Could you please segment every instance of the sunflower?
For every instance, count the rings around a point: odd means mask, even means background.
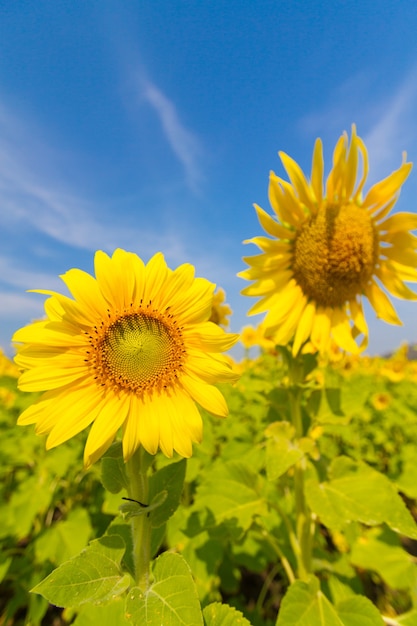
[[[270,173],[269,198],[275,214],[274,218],[255,205],[260,224],[271,237],[259,236],[244,242],[257,244],[262,253],[243,259],[250,267],[238,275],[255,282],[241,291],[244,295],[261,297],[248,313],[255,314],[267,311],[264,326],[277,345],[292,342],[293,353],[297,354],[309,339],[320,353],[327,352],[332,340],[344,351],[357,353],[367,346],[368,330],[362,307],[362,295],[368,299],[379,318],[391,324],[402,324],[385,290],[399,298],[415,300],[417,296],[403,282],[417,282],[417,238],[408,231],[417,229],[417,214],[399,213],[388,216],[412,167],[404,158],[400,168],[372,187],[363,198],[362,191],[368,174],[368,159],[366,147],[353,126],[350,144],[346,132],[338,139],[333,156],[333,165],[323,190],[323,155],[321,139],[316,140],[313,156],[311,178],[307,180],[298,164],[285,153],[278,153],[291,182]]]
[[[228,411],[223,395],[212,383],[237,380],[222,352],[230,348],[237,340],[237,335],[228,334],[209,321],[215,285],[202,278],[194,278],[194,267],[186,263],[174,270],[168,269],[162,253],[158,253],[145,265],[137,255],[119,249],[111,257],[99,250],[95,255],[95,277],[73,268],[61,277],[74,299],[55,292],[36,290],[50,296],[45,302],[46,320],[33,323],[17,331],[12,340],[21,344],[14,360],[24,371],[19,378],[19,388],[25,391],[45,391],[38,401],[23,412],[17,422],[21,425],[36,424],[37,434],[48,434],[46,449],[56,447],[92,424],[85,447],[84,460],[86,468],[95,462],[110,446],[121,427],[124,459],[128,460],[140,445],[152,455],[159,449],[170,458],[174,451],[185,457],[192,455],[192,443],[201,441],[202,421],[196,402],[215,415],[226,416]]]
[[[223,289],[219,288],[213,297],[212,307],[212,311],[209,320],[220,326],[228,327],[230,322],[226,317],[232,315],[232,310],[229,305],[225,303],[226,295]]]

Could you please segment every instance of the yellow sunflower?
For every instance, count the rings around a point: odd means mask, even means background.
[[[186,263],[173,270],[168,268],[162,254],[158,253],[145,265],[137,255],[118,249],[111,257],[99,250],[95,256],[95,277],[73,268],[61,277],[74,299],[55,292],[36,290],[50,296],[45,303],[47,320],[34,323],[17,331],[12,340],[21,344],[14,360],[24,370],[19,380],[19,388],[25,391],[46,391],[39,400],[22,413],[18,420],[19,425],[36,424],[37,434],[48,434],[46,445],[48,449],[59,445],[92,424],[85,447],[84,460],[86,467],[95,462],[108,448],[121,427],[124,457],[127,461],[141,444],[152,455],[159,449],[170,458],[175,450],[184,457],[192,455],[192,443],[201,441],[202,421],[195,402],[215,415],[226,416],[228,411],[224,397],[212,383],[237,380],[222,353],[238,340],[238,335],[227,334],[209,320],[215,285],[202,278],[194,278],[194,267]]]
[[[232,314],[232,310],[229,305],[225,303],[226,295],[223,289],[219,288],[213,297],[212,310],[211,314],[209,319],[216,324],[225,328],[229,326],[229,320],[226,318]]]
[[[417,296],[403,282],[417,282],[417,238],[408,231],[417,229],[417,214],[399,213],[388,216],[412,167],[405,159],[399,169],[372,187],[363,198],[362,192],[368,173],[368,159],[366,147],[353,126],[350,146],[346,132],[337,141],[333,156],[333,165],[323,190],[323,155],[321,139],[316,140],[313,156],[311,178],[307,180],[298,164],[285,153],[279,153],[290,182],[270,173],[269,197],[275,216],[271,216],[255,204],[260,223],[270,237],[259,236],[244,242],[257,244],[262,253],[244,260],[250,267],[238,275],[255,282],[243,290],[243,294],[262,298],[250,309],[250,315],[267,311],[264,325],[277,344],[286,344],[293,340],[293,353],[297,354],[308,339],[322,354],[328,350],[332,339],[342,349],[355,354],[367,346],[368,330],[362,307],[362,296],[367,297],[378,317],[391,324],[401,324],[393,305],[381,286],[398,298],[416,300]]]

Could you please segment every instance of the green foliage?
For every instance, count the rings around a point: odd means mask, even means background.
[[[307,355],[298,365],[286,350],[279,355],[268,354],[245,364],[240,381],[233,388],[223,387],[231,413],[225,421],[204,414],[204,438],[189,461],[156,456],[150,469],[148,499],[139,503],[127,499],[129,483],[119,441],[109,448],[102,461],[86,473],[82,468],[84,434],[46,453],[43,438],[35,436],[31,427],[15,427],[18,414],[34,397],[18,393],[14,378],[2,377],[0,387],[7,391],[0,398],[0,426],[2,432],[0,506],[0,623],[37,626],[55,624],[82,626],[150,625],[259,626],[375,626],[388,623],[410,626],[417,623],[417,514],[417,403],[416,372],[407,361],[395,369],[392,361],[347,360],[317,368],[315,358]],[[136,583],[130,520],[143,516],[150,522],[152,566],[147,590]],[[291,405],[298,396],[301,400],[298,425],[292,420]],[[303,551],[311,553],[311,560],[303,563]],[[299,574],[305,566],[309,575]]]

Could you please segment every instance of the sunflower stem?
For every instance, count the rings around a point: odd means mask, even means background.
[[[299,579],[305,579],[311,571],[312,567],[312,535],[314,531],[314,526],[312,523],[311,514],[305,498],[305,485],[304,481],[305,467],[305,459],[301,459],[294,467],[294,488],[297,544],[296,559],[297,557],[297,574]],[[303,382],[303,368],[301,360],[296,357],[290,365],[289,370],[290,388],[289,392],[290,400],[290,410],[292,422],[295,430],[295,437],[299,439],[305,436],[301,410],[302,389],[299,384]]]
[[[146,591],[149,586],[149,575],[151,556],[151,525],[149,516],[145,511],[143,514],[131,517],[131,524],[133,543],[133,555],[136,585],[143,591]],[[144,504],[148,504],[148,478],[147,471],[152,461],[152,456],[147,453],[141,446],[127,463],[127,473],[129,481],[128,495],[131,499]]]

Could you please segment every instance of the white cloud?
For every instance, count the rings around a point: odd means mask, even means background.
[[[202,178],[202,174],[199,163],[200,157],[202,151],[200,142],[196,135],[186,128],[181,122],[180,117],[174,104],[166,95],[151,82],[145,78],[140,81],[141,87],[141,94],[148,103],[152,106],[159,118],[167,140],[172,150],[184,168],[187,182],[190,188],[194,191],[198,191]]]

